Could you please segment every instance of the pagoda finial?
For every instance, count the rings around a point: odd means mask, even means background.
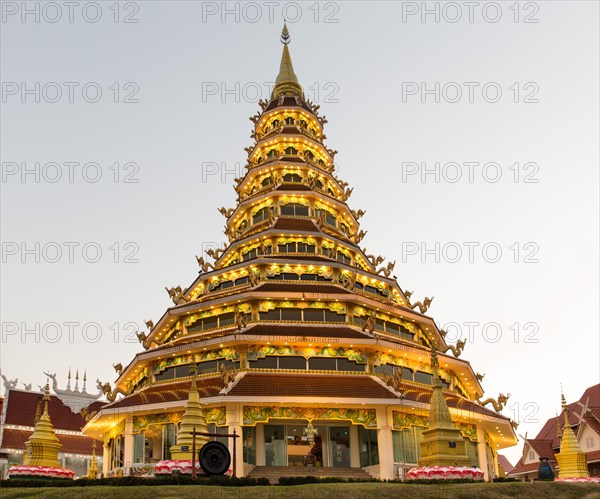
[[[285,19],[284,20],[284,24],[281,35],[281,43],[285,45],[289,44],[291,38]]]
[[[302,96],[303,92],[293,68],[291,57],[288,46],[291,38],[286,22],[284,25],[281,35],[281,41],[284,45],[280,66],[279,74],[276,79],[274,89],[273,87],[272,99],[283,95],[291,95]]]
[[[71,376],[72,378],[71,371],[71,367],[69,367],[68,375],[67,380],[67,385],[66,389],[69,390],[71,390]]]

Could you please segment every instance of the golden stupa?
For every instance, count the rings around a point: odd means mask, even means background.
[[[58,453],[62,446],[55,434],[51,420],[48,413],[48,404],[50,397],[49,385],[46,384],[43,397],[44,407],[43,412],[35,424],[34,430],[31,436],[26,443],[27,453],[27,460],[24,464],[31,466],[40,466],[60,468],[61,465],[58,459]]]
[[[590,476],[587,468],[586,455],[582,450],[569,422],[568,415],[568,409],[564,395],[561,392],[561,400],[565,421],[560,448],[560,452],[556,456],[559,470],[558,479],[571,478],[585,478]]]
[[[193,376],[192,382],[184,412],[177,436],[177,443],[171,447],[171,455],[173,460],[192,460],[193,438],[193,431],[204,433],[208,432],[207,424],[203,412],[203,407],[199,397],[196,382],[197,369],[194,363],[189,371]],[[195,442],[196,448],[196,453],[209,440],[207,436],[198,435]]]
[[[439,377],[439,364],[437,356],[437,345],[434,344],[431,351],[431,363],[433,374],[433,389],[430,403],[429,418],[429,427],[422,432],[423,438],[421,442],[421,456],[418,464],[422,467],[444,466],[467,467],[471,465],[470,459],[467,453],[466,444],[460,430],[453,424],[448,406],[443,394],[441,381]]]

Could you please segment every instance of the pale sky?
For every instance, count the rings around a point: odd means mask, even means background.
[[[306,93],[328,118],[327,145],[337,151],[338,175],[354,188],[349,207],[367,211],[360,224],[368,233],[360,246],[397,262],[394,273],[403,289],[414,290],[413,301],[434,295],[429,313],[454,336],[469,340],[462,356],[483,374],[486,396],[511,393],[504,414],[522,422],[516,433],[534,435],[560,407],[560,382],[569,401],[577,400],[585,388],[599,382],[598,265],[598,2],[482,2],[470,12],[468,4],[428,2],[424,19],[420,2],[229,2],[225,13],[220,2],[135,2],[84,2],[78,7],[27,2],[30,13],[23,13],[21,1],[1,3],[2,141],[2,274],[0,366],[6,377],[35,385],[44,383],[43,369],[55,372],[64,383],[69,368],[87,370],[89,379],[115,380],[111,363],[128,363],[140,348],[129,324],[158,319],[171,303],[163,287],[188,286],[199,272],[194,258],[207,244],[224,242],[224,220],[216,208],[234,206],[236,163],[243,165],[258,97],[266,97],[280,65],[282,16],[288,17],[294,68]],[[520,455],[520,446],[504,452],[514,464]]]

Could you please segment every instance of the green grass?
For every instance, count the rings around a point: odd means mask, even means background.
[[[184,498],[211,499],[366,499],[401,498],[413,499],[422,498],[457,499],[533,498],[556,499],[568,499],[573,498],[596,499],[600,498],[600,484],[577,484],[536,482],[532,484],[520,483],[490,483],[434,485],[416,485],[385,483],[349,483],[315,484],[296,486],[223,487],[217,486],[138,486],[122,487],[100,486],[62,488],[0,488],[0,499],[30,498],[51,499],[155,499],[159,498],[176,499]]]

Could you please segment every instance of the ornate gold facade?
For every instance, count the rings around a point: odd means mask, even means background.
[[[197,388],[206,422],[245,435],[237,469],[249,474],[253,469],[293,456],[294,430],[312,423],[323,446],[322,466],[333,467],[345,462],[348,467],[366,469],[376,476],[393,478],[396,463],[416,465],[419,446],[413,442],[415,456],[401,454],[394,442],[419,438],[427,425],[431,397],[445,397],[453,423],[469,434],[470,464],[477,464],[490,476],[496,472],[496,450],[517,443],[509,420],[475,402],[483,395],[479,377],[461,357],[465,344],[448,345],[432,318],[426,315],[433,299],[413,300],[410,292],[402,289],[393,275],[395,264],[359,246],[366,233],[359,221],[366,211],[348,206],[353,189],[335,174],[335,151],[325,145],[324,127],[328,120],[319,113],[319,106],[306,100],[293,67],[289,47],[289,33],[285,27],[282,37],[284,44],[279,73],[270,101],[260,101],[260,111],[254,116],[245,174],[234,181],[237,206],[218,209],[225,218],[226,242],[196,257],[201,273],[188,285],[165,288],[173,303],[157,321],[147,320],[148,331],[137,334],[144,349],[126,367],[120,366],[116,383],[97,383],[112,402],[89,420],[84,432],[105,442],[105,474],[136,461],[136,435],[157,430],[171,426],[184,409],[191,380],[187,371],[191,365],[198,365]],[[439,344],[439,369],[430,365],[430,349]],[[141,429],[139,419],[155,419]],[[370,454],[360,450],[365,442]],[[436,378],[439,391],[431,389]],[[163,449],[160,458],[170,458]]]

